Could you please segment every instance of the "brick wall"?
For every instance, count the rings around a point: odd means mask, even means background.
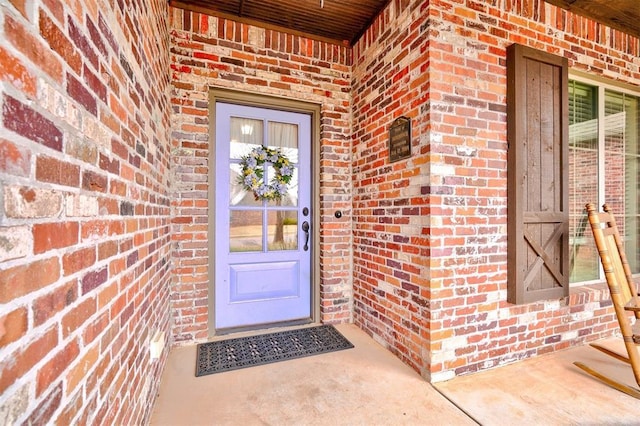
[[[435,381],[560,349],[611,334],[616,324],[603,286],[576,287],[569,298],[516,306],[506,304],[506,45],[517,42],[567,57],[574,69],[640,86],[640,41],[539,1],[470,2],[392,0],[353,49],[171,8],[159,0],[146,4],[121,0],[109,7],[93,2],[11,0],[0,5],[0,350],[0,419],[6,423],[146,423],[164,361],[149,360],[148,341],[155,330],[171,330],[176,342],[205,339],[208,334],[208,198],[209,153],[208,88],[212,86],[297,99],[321,105],[319,176],[321,321],[353,321],[426,377]],[[387,146],[388,125],[401,114],[412,118],[412,158],[389,164]],[[339,222],[332,216],[336,209],[346,213]]]
[[[354,264],[355,322],[402,359],[421,372],[428,368],[428,351],[431,332],[429,319],[431,310],[430,265],[438,253],[433,251],[429,233],[432,214],[429,204],[429,170],[437,159],[430,150],[429,139],[430,114],[428,100],[430,83],[427,72],[429,64],[426,9],[424,4],[393,1],[354,48],[353,93],[353,164]],[[412,156],[408,159],[390,163],[388,150],[389,126],[399,116],[411,117]]]
[[[0,343],[0,424],[19,424],[140,424],[147,423],[167,351],[161,360],[150,360],[149,343],[153,331],[169,329],[170,208],[168,186],[170,124],[167,10],[166,1],[136,2],[121,0],[116,2],[36,1],[13,0],[0,4]]]
[[[295,99],[321,105],[320,156],[317,160],[320,183],[320,265],[321,318],[325,323],[350,320],[352,302],[350,209],[351,205],[350,158],[350,68],[351,51],[347,48],[179,9],[170,9],[171,38],[172,124],[172,161],[175,183],[175,192],[172,198],[172,247],[175,272],[171,295],[171,303],[174,326],[173,333],[177,342],[204,339],[212,332],[207,327],[209,296],[208,210],[210,194],[215,190],[208,185],[208,173],[216,173],[209,161],[209,86]],[[346,213],[338,223],[333,216],[336,209]]]
[[[506,303],[506,178],[506,47],[515,42],[567,57],[571,68],[640,86],[640,42],[632,37],[538,1],[472,2],[449,0],[425,1],[393,0],[354,47],[353,86],[354,244],[357,249],[354,258],[355,322],[433,382],[560,349],[612,334],[615,318],[602,286],[575,288],[569,298],[517,306]],[[401,114],[413,118],[413,157],[390,165],[386,146],[388,125]]]

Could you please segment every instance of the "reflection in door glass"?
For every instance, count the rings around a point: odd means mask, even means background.
[[[297,250],[298,246],[298,228],[297,211],[276,210],[268,211],[268,251]]]
[[[240,210],[236,211],[230,211],[230,252],[247,252],[262,251],[263,247],[262,243],[263,239],[262,211],[258,210]]]

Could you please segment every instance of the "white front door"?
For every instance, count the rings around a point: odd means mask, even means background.
[[[215,326],[217,330],[240,327],[253,327],[265,324],[311,319],[311,183],[311,116],[306,114],[217,102],[215,108],[215,174],[214,178],[215,206],[215,241]],[[277,150],[280,156],[290,160],[293,174],[289,183],[281,189],[282,196],[278,199],[262,199],[257,191],[248,190],[240,181],[240,177],[248,168],[243,169],[242,159],[261,147]],[[263,183],[271,184],[276,170],[271,162],[266,161],[256,167]]]

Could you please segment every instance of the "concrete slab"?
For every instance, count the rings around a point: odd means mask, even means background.
[[[355,345],[353,349],[195,378],[196,346],[172,349],[162,380],[151,421],[152,425],[398,425],[471,425],[476,423],[458,409],[415,372],[353,325],[339,325],[337,329]]]
[[[582,424],[640,425],[637,400],[603,384],[573,365],[575,360],[630,386],[636,386],[630,367],[588,346],[583,346],[462,377],[432,386],[354,325],[342,325],[337,328],[355,345],[354,349],[196,378],[195,373],[196,346],[177,348],[171,351],[151,420],[152,425],[366,425],[461,425],[478,423],[484,425],[565,425]],[[619,339],[611,339],[600,343],[623,354],[624,348]]]
[[[626,364],[616,360],[586,345],[466,376],[458,377],[447,382],[434,384],[438,389],[482,425],[640,425],[640,401],[607,386],[573,365],[573,361],[578,361],[627,385],[636,387],[631,368]],[[599,343],[624,355],[624,347],[620,339],[612,339]]]

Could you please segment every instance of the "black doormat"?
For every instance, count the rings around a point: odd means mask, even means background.
[[[200,344],[197,347],[196,376],[200,376],[293,359],[352,348],[352,344],[331,325],[323,325],[319,326],[297,329],[255,336],[244,337]]]

